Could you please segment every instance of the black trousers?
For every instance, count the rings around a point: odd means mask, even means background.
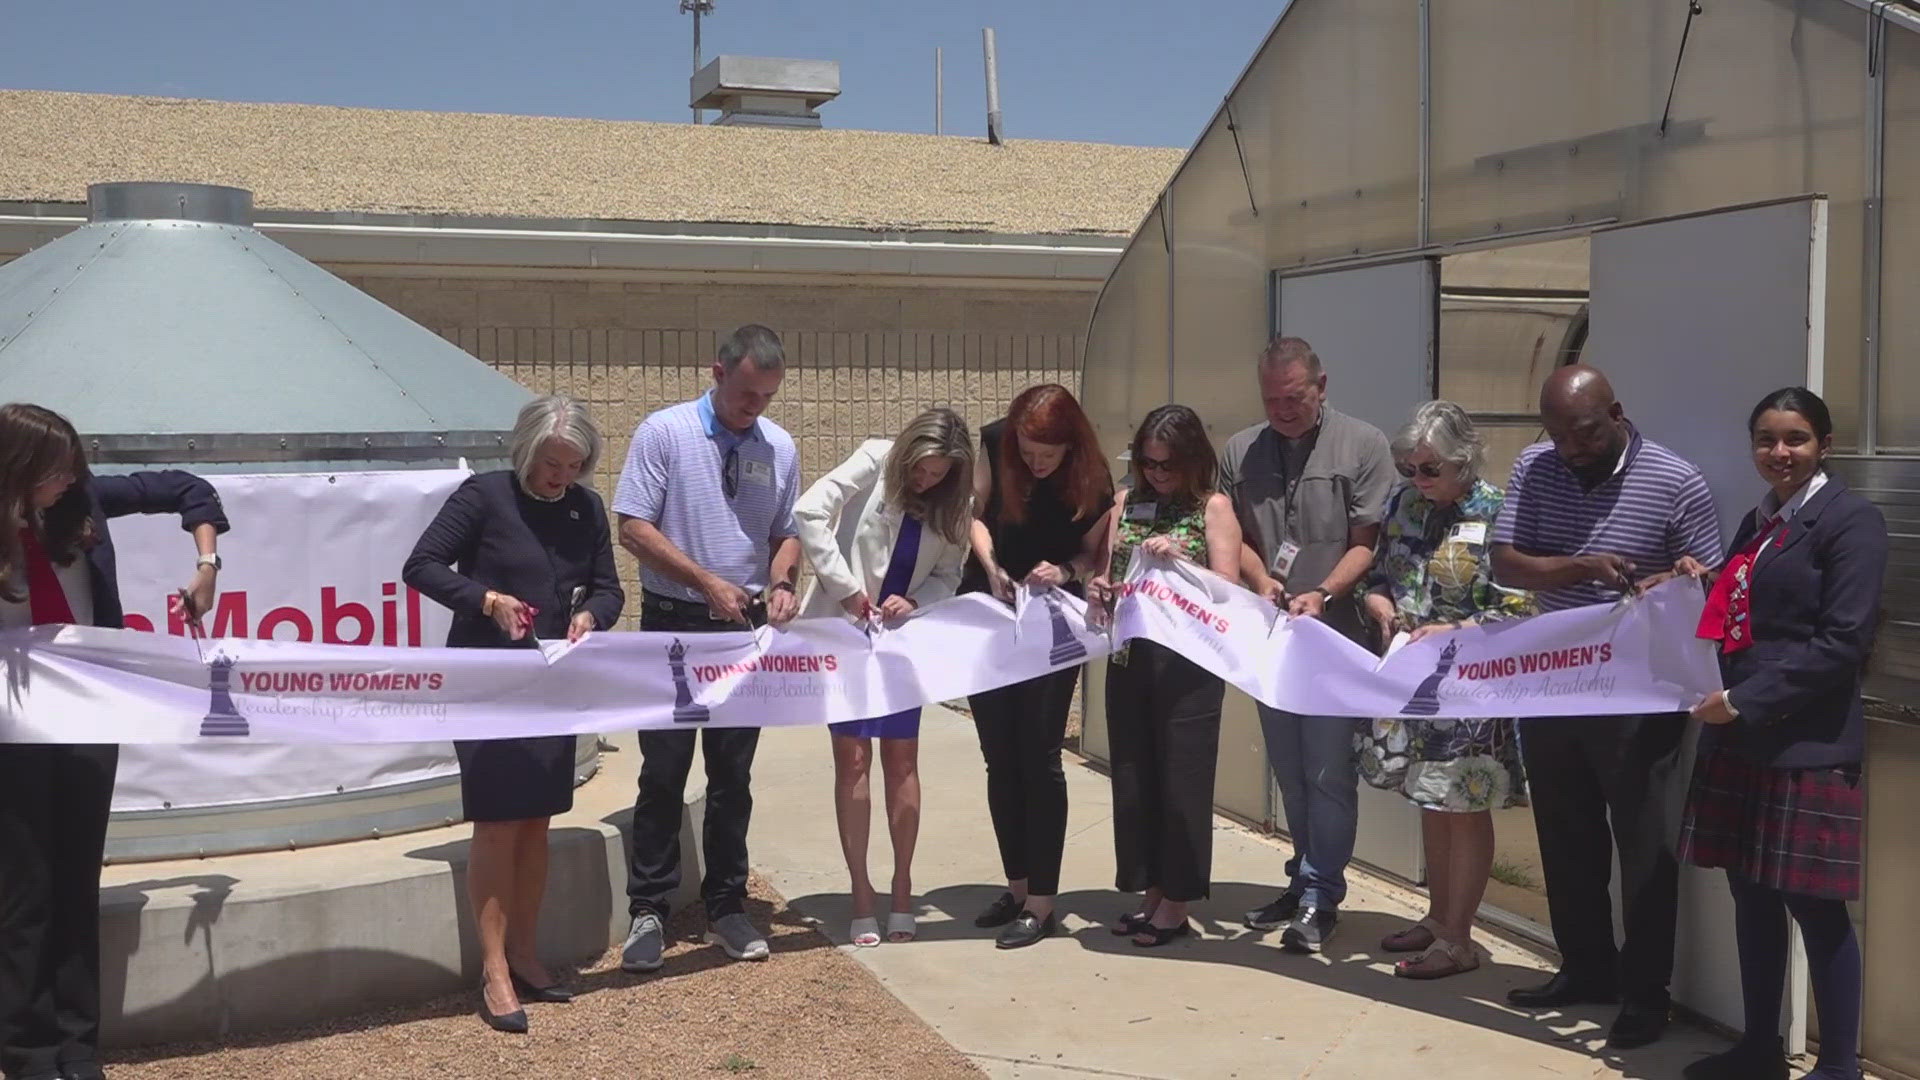
[[[1071,668],[968,697],[987,770],[988,802],[1006,877],[1010,880],[1026,879],[1030,895],[1057,896],[1066,831],[1068,796],[1061,755],[1072,697],[1081,669]]]
[[[8,1078],[46,1077],[97,1062],[100,1037],[100,884],[104,848],[119,750],[114,745],[0,745],[0,1071]]]
[[[1520,736],[1547,889],[1552,930],[1566,970],[1585,980],[1616,984],[1626,1000],[1655,1006],[1667,1003],[1674,960],[1678,872],[1675,853],[1678,825],[1676,777],[1686,720],[1685,713],[1520,720]],[[1616,950],[1609,886],[1614,845],[1620,856],[1625,940]]]
[[[709,921],[744,911],[749,869],[747,839],[753,802],[750,789],[751,769],[761,730],[757,728],[707,728],[699,731],[655,730],[638,733],[642,760],[630,840],[628,892],[630,916],[651,912],[665,921],[681,881],[681,829],[686,781],[691,772],[697,741],[704,752],[707,787],[702,843],[706,866],[701,892]],[[678,603],[668,610],[648,596],[642,608],[642,629],[686,633],[738,630],[742,627],[708,619],[704,606]]]
[[[1174,652],[1150,641],[1131,642],[1125,664],[1109,661],[1106,680],[1106,709],[1112,782],[1117,888],[1123,892],[1141,892],[1157,886],[1168,901],[1200,901],[1209,895],[1213,828],[1213,798],[1224,687],[1223,681]]]

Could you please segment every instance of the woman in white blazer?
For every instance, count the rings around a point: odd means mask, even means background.
[[[972,440],[964,421],[951,410],[936,407],[913,419],[895,440],[871,440],[806,491],[793,508],[800,540],[815,575],[802,608],[805,616],[825,616],[840,612],[858,622],[898,623],[919,607],[953,596],[959,585],[971,521]],[[887,814],[896,861],[886,935],[894,942],[910,941],[915,933],[910,867],[919,824],[920,788],[917,772],[918,707],[907,712],[831,725],[838,829],[852,882],[853,916],[849,938],[865,948],[880,944],[875,892],[866,867],[871,813],[869,782],[873,738],[879,738]]]

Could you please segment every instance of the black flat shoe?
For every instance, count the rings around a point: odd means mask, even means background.
[[[1153,948],[1163,946],[1192,932],[1190,923],[1184,919],[1180,924],[1165,928],[1156,927],[1149,924],[1143,927],[1135,934],[1132,944],[1137,948]]]
[[[1057,913],[1050,913],[1044,921],[1032,913],[1023,910],[1018,917],[1006,926],[997,937],[996,946],[1001,949],[1013,949],[1029,946],[1055,934],[1058,929]]]
[[[1548,1008],[1582,1004],[1614,1004],[1618,1000],[1616,992],[1610,984],[1600,984],[1582,980],[1562,969],[1545,983],[1534,986],[1514,988],[1507,995],[1508,1003],[1525,1008]]]
[[[522,1002],[529,1002],[559,1004],[571,1003],[574,995],[557,982],[538,988],[517,974],[511,974],[511,980],[516,992]]]
[[[1670,1007],[1667,1003],[1651,1004],[1628,1002],[1622,1008],[1609,1031],[1605,1046],[1611,1049],[1623,1050],[1643,1047],[1660,1040],[1669,1022]]]
[[[1001,896],[981,912],[974,920],[974,926],[984,929],[1002,927],[1012,922],[1022,913],[1022,902],[1016,899],[1011,892],[1004,892]]]
[[[1136,912],[1123,915],[1116,926],[1110,928],[1110,932],[1117,936],[1130,936],[1140,933],[1150,925],[1151,916]]]

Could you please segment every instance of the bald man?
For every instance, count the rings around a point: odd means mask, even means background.
[[[1520,720],[1521,739],[1555,939],[1563,958],[1562,969],[1543,985],[1512,990],[1508,1000],[1527,1008],[1621,1001],[1607,1044],[1619,1050],[1658,1040],[1668,1020],[1677,903],[1676,816],[1669,786],[1678,763],[1686,713],[1652,715]],[[1526,448],[1514,467],[1493,538],[1493,571],[1499,585],[1532,590],[1542,611],[1612,601],[1686,555],[1714,568],[1723,555],[1712,495],[1698,469],[1634,429],[1603,373],[1586,365],[1571,365],[1550,375],[1540,394],[1540,416],[1551,441]],[[1614,845],[1621,860],[1625,939],[1615,947],[1609,883]]]

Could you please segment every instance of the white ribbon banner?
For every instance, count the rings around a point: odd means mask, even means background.
[[[837,618],[798,620],[786,629],[695,634],[607,633],[526,650],[414,649],[223,639],[205,642],[87,627],[46,627],[0,635],[5,682],[0,741],[147,743],[384,743],[705,726],[801,726],[873,716],[961,697],[1095,659],[1113,644],[1143,637],[1174,649],[1271,706],[1309,715],[1542,716],[1652,712],[1685,709],[1720,686],[1711,646],[1692,637],[1704,601],[1698,587],[1678,581],[1622,605],[1590,607],[1443,635],[1399,648],[1382,661],[1314,620],[1287,620],[1252,594],[1198,569],[1139,559],[1125,584],[1111,636],[1087,625],[1084,604],[1057,590],[1027,595],[1012,610],[983,595],[967,595],[932,605],[897,628],[866,630]]]

